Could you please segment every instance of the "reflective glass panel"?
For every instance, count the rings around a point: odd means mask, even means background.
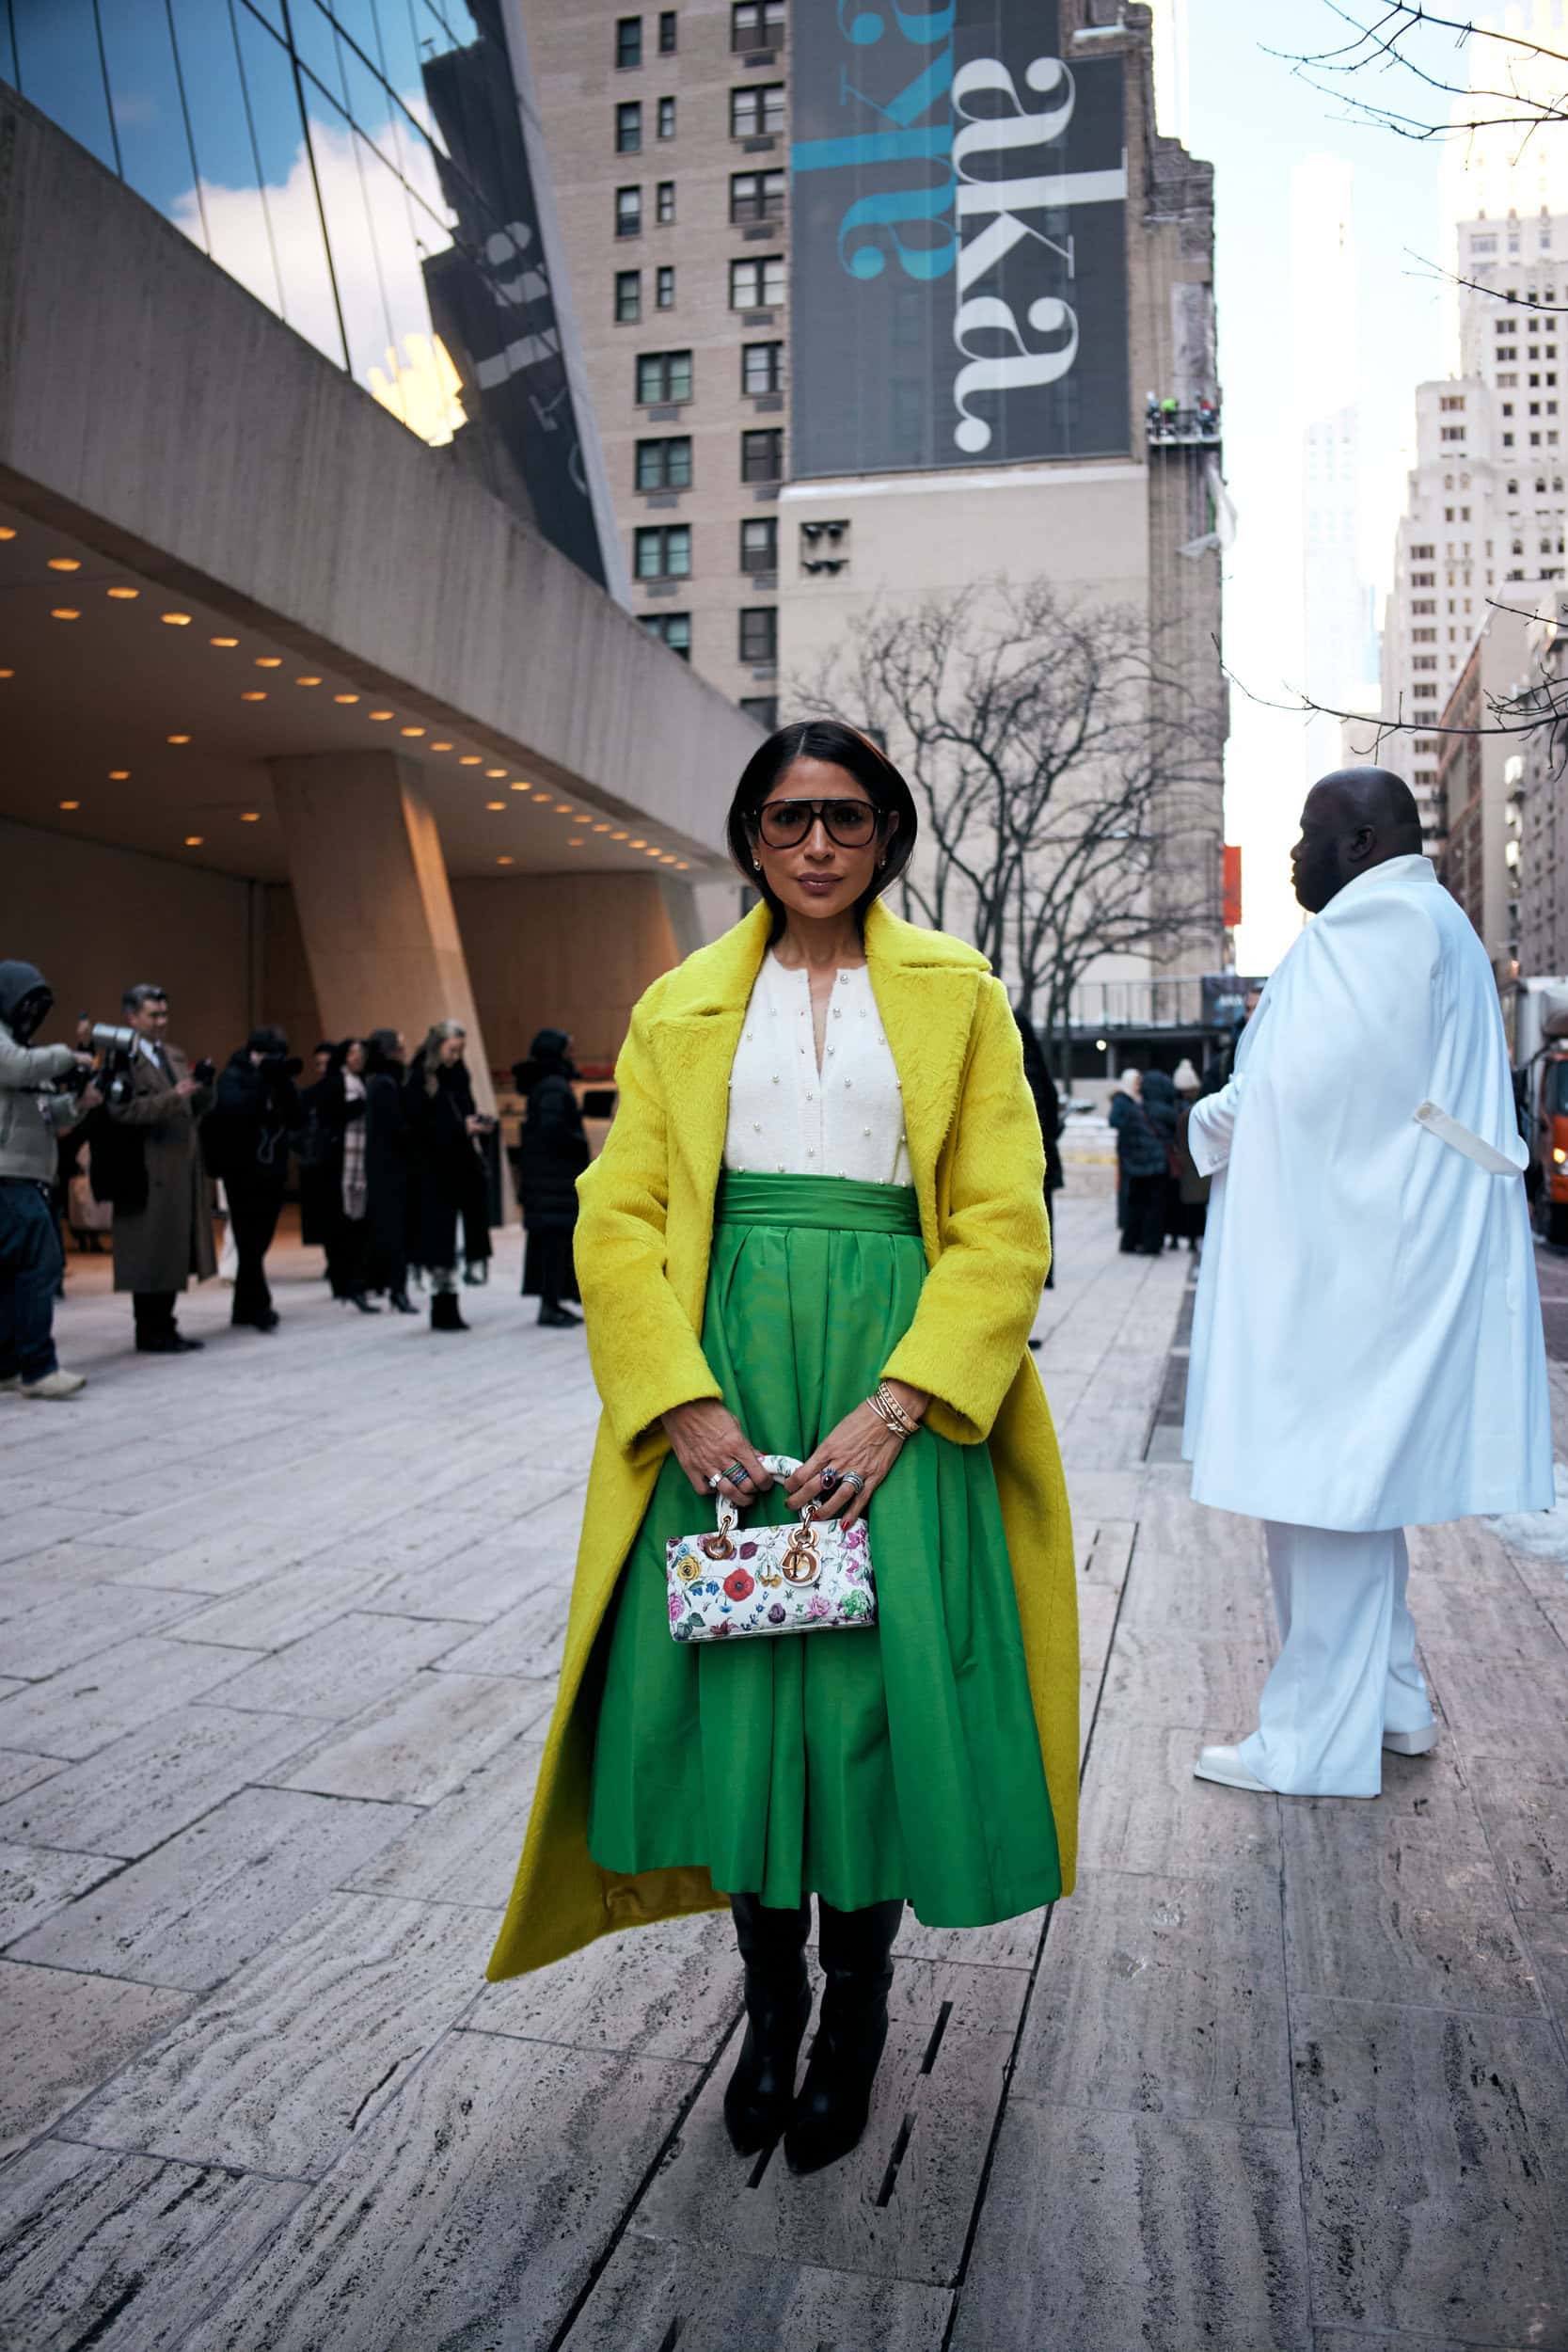
[[[197,184],[197,177],[165,0],[101,0],[100,20],[121,171],[127,183],[204,249],[207,244]]]
[[[310,143],[352,373],[368,389],[372,369],[383,369],[391,331],[381,289],[375,243],[372,233],[356,139],[341,112],[332,105],[309,77],[304,84]]]
[[[281,294],[267,214],[261,194],[230,8],[213,5],[213,0],[171,0],[170,10],[190,130],[199,176],[201,207],[211,257],[277,312],[281,312]]]
[[[260,163],[262,191],[282,292],[282,314],[287,323],[341,368],[347,363],[337,300],[293,69],[284,47],[246,8],[241,7],[235,15],[242,70]]]
[[[112,169],[119,169],[92,0],[11,0],[11,18],[16,56],[17,85],[25,98]]]

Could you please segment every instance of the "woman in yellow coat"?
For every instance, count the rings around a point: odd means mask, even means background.
[[[729,1904],[743,1963],[748,2029],[724,2107],[732,2140],[748,2153],[779,2137],[798,2171],[833,2161],[861,2137],[886,2030],[892,1949],[906,1899],[926,1924],[962,1928],[1019,1915],[1070,1890],[1076,1833],[1078,1657],[1071,1532],[1053,1424],[1026,1345],[1049,1261],[1040,1133],[1006,996],[974,948],[896,920],[879,901],[913,850],[917,816],[904,778],[868,739],[832,722],[779,731],[748,764],[729,816],[728,846],[764,901],[736,927],[654,984],[638,1005],[617,1072],[620,1107],[600,1160],[580,1178],[576,1261],[603,1418],[595,1449],[558,1700],[516,1885],[488,1971],[499,1979],[554,1961],[606,1931]],[[711,1522],[716,1500],[758,1524],[866,1520],[873,1556],[877,1623],[703,1642],[666,1582],[666,1544]],[[810,2007],[804,1955],[815,1892],[826,1992],[803,2087],[795,2078]],[[763,1454],[800,1462],[774,1478]]]

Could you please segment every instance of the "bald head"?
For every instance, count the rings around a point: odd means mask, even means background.
[[[1392,859],[1422,852],[1421,818],[1407,783],[1388,770],[1368,766],[1337,771],[1319,780],[1307,796],[1301,821],[1301,836],[1291,855],[1296,898],[1309,912],[1320,912],[1351,880]]]

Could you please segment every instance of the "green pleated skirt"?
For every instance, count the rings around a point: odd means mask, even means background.
[[[986,1445],[960,1446],[927,1430],[908,1444],[867,1509],[879,1613],[877,1627],[692,1645],[671,1638],[665,1576],[666,1541],[711,1524],[711,1502],[696,1496],[673,1454],[663,1465],[610,1611],[592,1781],[588,1846],[594,1861],[620,1874],[698,1864],[722,1893],[748,1892],[783,1908],[814,1892],[842,1910],[902,1896],[928,1926],[980,1926],[1022,1914],[1060,1894],[1060,1868],[994,1475]],[[870,1391],[914,1313],[926,1270],[913,1189],[830,1178],[727,1174],[721,1183],[705,1317],[704,1350],[728,1405],[757,1451],[803,1457]],[[791,1517],[778,1481],[745,1522],[784,1524]]]

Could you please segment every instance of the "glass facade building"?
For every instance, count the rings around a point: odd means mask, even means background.
[[[0,74],[424,441],[452,450],[597,581],[606,579],[543,241],[531,167],[498,0],[0,0]]]

